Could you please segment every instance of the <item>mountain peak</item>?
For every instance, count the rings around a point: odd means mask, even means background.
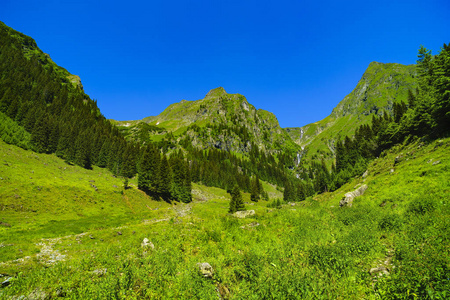
[[[211,89],[207,94],[205,98],[211,97],[215,97],[220,96],[226,94],[227,94],[224,88],[222,87],[218,87],[214,89]]]

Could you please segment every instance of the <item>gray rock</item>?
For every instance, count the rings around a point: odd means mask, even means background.
[[[241,219],[244,218],[248,217],[246,216],[251,216],[255,215],[255,211],[253,210],[248,210],[246,211],[238,211],[233,214],[233,216],[234,216]]]
[[[440,160],[438,160],[434,162],[433,161],[432,165],[436,165],[441,163]]]
[[[346,206],[351,207],[353,202],[354,198],[358,197],[364,194],[368,187],[366,184],[365,184],[358,188],[354,191],[346,193],[342,200],[339,202],[339,206],[341,207]]]
[[[385,266],[379,266],[381,267],[371,268],[369,271],[370,274],[373,275],[377,275],[381,276],[388,275],[390,274],[388,270],[387,270]]]
[[[212,278],[214,273],[214,271],[212,267],[209,263],[205,262],[203,263],[197,263],[198,268],[201,275],[206,278]]]
[[[362,177],[362,178],[366,178],[367,177],[369,173],[367,169],[363,174]]]
[[[148,238],[144,238],[142,243],[141,244],[142,247],[145,248],[149,248],[153,249],[155,248],[154,244],[150,241],[149,240]]]
[[[101,269],[97,269],[91,272],[93,275],[102,276],[106,274],[107,273],[107,269],[105,268]]]
[[[394,166],[401,162],[403,159],[403,157],[404,156],[400,155],[396,157],[394,161]]]
[[[1,282],[0,286],[2,287],[6,287],[6,286],[10,285],[13,279],[13,277],[8,277],[7,279],[2,282]]]

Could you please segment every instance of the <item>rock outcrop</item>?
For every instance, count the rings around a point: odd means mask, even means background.
[[[251,216],[255,215],[255,211],[253,210],[248,210],[246,211],[237,211],[232,215],[234,216],[241,219],[248,217],[246,216]]]
[[[346,206],[351,208],[354,198],[358,197],[364,194],[368,187],[365,183],[364,185],[361,186],[354,191],[346,193],[342,200],[339,202],[339,206],[342,207]]]
[[[141,242],[141,247],[146,248],[144,249],[149,248],[154,249],[155,247],[154,245],[151,241],[150,242],[148,238],[144,238],[142,244]]]
[[[206,278],[212,278],[214,273],[214,270],[210,264],[206,262],[202,263],[197,263],[198,268],[201,275]]]

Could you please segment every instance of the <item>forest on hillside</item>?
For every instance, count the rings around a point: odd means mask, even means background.
[[[400,143],[409,143],[419,138],[432,140],[441,137],[449,136],[450,128],[450,45],[444,44],[440,51],[437,55],[432,55],[431,51],[422,46],[418,53],[419,87],[415,90],[409,90],[407,103],[402,101],[393,103],[393,110],[390,115],[386,110],[380,115],[373,115],[371,124],[363,125],[356,129],[355,136],[345,136],[343,140],[338,140],[336,144],[335,161],[332,165],[331,170],[327,169],[324,161],[318,162],[313,162],[309,168],[299,167],[300,177],[305,180],[309,180],[313,182],[315,192],[333,191],[340,187],[354,177],[362,175],[365,171],[370,161],[382,155],[384,151]],[[293,201],[305,198],[305,187],[300,182],[287,184],[284,195],[285,201]]]
[[[312,161],[307,169],[301,164],[294,172],[294,153],[266,154],[255,145],[245,127],[216,125],[209,130],[228,131],[239,136],[251,145],[247,156],[239,157],[232,152],[214,148],[202,149],[192,146],[188,137],[176,142],[166,140],[156,143],[147,142],[141,143],[126,140],[119,130],[102,115],[95,101],[89,98],[80,87],[71,83],[68,78],[70,73],[53,63],[50,58],[39,50],[34,40],[2,24],[0,26],[0,137],[6,142],[41,153],[54,153],[68,163],[78,165],[88,169],[94,165],[107,168],[117,175],[126,178],[139,177],[139,188],[157,199],[191,202],[191,182],[232,190],[235,185],[244,191],[253,193],[254,200],[267,197],[260,184],[263,180],[284,188],[284,201],[300,201],[315,193],[336,190],[351,178],[364,172],[369,162],[397,143],[407,142],[420,137],[434,138],[447,135],[450,127],[450,73],[450,48],[446,43],[436,56],[423,47],[419,50],[418,60],[419,74],[419,89],[409,92],[408,103],[395,103],[392,115],[386,112],[379,116],[373,116],[371,125],[364,125],[357,129],[355,135],[337,142],[335,162],[329,170],[323,161]],[[193,131],[201,135],[205,128],[192,126]]]

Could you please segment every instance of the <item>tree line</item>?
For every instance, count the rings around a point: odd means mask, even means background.
[[[290,160],[288,154],[281,154],[276,158],[259,150],[255,144],[250,145],[249,157],[238,157],[233,153],[212,147],[208,149],[199,149],[193,146],[188,137],[182,141],[178,141],[170,134],[167,139],[157,143],[146,142],[144,144],[126,140],[121,132],[102,115],[96,103],[80,88],[71,84],[67,77],[69,73],[55,64],[38,49],[34,40],[0,23],[0,119],[2,123],[0,127],[0,136],[5,141],[41,153],[54,154],[70,163],[89,169],[95,166],[107,168],[116,175],[131,178],[137,175],[139,188],[152,196],[166,200],[191,201],[191,181],[231,190],[236,184],[242,191],[251,192],[253,201],[267,197],[259,180],[265,180],[282,186],[289,176],[284,165]],[[243,139],[252,139],[250,134],[244,126],[213,125],[211,129],[218,132],[225,131],[229,134],[235,134]]]
[[[450,129],[450,45],[444,44],[439,53],[433,56],[430,51],[422,46],[419,50],[417,63],[418,67],[418,80],[419,86],[415,91],[409,90],[406,104],[404,101],[394,103],[391,113],[384,111],[382,115],[374,115],[370,124],[362,125],[356,129],[354,136],[346,136],[341,140],[337,140],[335,148],[335,161],[329,171],[324,162],[313,162],[309,169],[300,168],[299,173],[302,180],[294,184],[290,183],[286,186],[284,199],[289,201],[303,199],[305,195],[335,190],[347,182],[353,177],[362,175],[367,168],[369,162],[382,154],[386,150],[399,143],[408,142],[418,138],[433,139],[449,135]]]

